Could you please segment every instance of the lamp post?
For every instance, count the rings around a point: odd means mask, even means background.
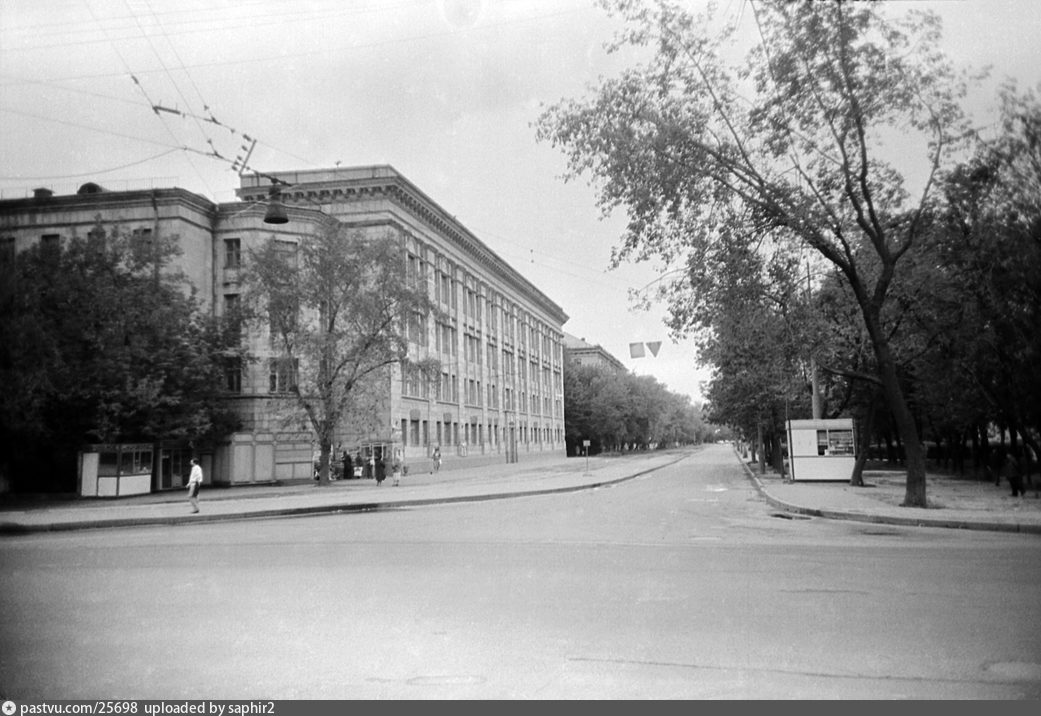
[[[268,205],[263,221],[264,223],[277,225],[288,223],[288,216],[284,206],[281,200],[281,190],[279,184],[273,184],[269,190]]]

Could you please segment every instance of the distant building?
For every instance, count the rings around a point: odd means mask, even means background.
[[[564,339],[565,355],[571,360],[581,365],[605,367],[612,368],[622,372],[628,371],[624,364],[607,351],[600,345],[593,345],[580,338],[564,332]]]
[[[185,272],[206,309],[220,316],[239,301],[241,262],[249,250],[272,238],[296,246],[331,216],[346,226],[369,232],[391,232],[401,237],[408,256],[402,275],[420,276],[449,318],[443,323],[428,322],[426,333],[409,344],[415,358],[437,357],[444,368],[437,389],[394,368],[379,415],[370,416],[368,430],[345,424],[339,438],[347,448],[385,449],[391,445],[403,448],[405,460],[425,458],[439,445],[443,454],[475,464],[503,460],[504,451],[565,455],[563,389],[564,311],[492,251],[455,218],[389,165],[242,176],[238,202],[216,204],[201,196],[178,188],[110,192],[95,184],[85,184],[77,194],[58,196],[39,188],[31,198],[0,200],[0,250],[14,253],[36,242],[60,242],[76,235],[86,236],[98,222],[146,240],[152,236],[174,237],[182,252],[173,268]],[[312,464],[311,437],[304,426],[286,427],[269,406],[287,387],[277,352],[266,334],[243,336],[260,361],[228,372],[225,397],[234,404],[245,427],[207,455],[207,480],[235,484],[311,478]],[[291,221],[280,226],[263,223],[271,176],[285,184],[281,195]],[[162,456],[157,456],[153,488],[180,486],[180,474],[162,475]]]

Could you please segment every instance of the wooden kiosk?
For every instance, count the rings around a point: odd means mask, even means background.
[[[852,474],[855,462],[855,432],[852,418],[808,419],[787,421],[790,480],[795,481],[848,481]]]

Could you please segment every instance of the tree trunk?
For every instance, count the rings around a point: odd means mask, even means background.
[[[775,431],[771,433],[771,444],[772,464],[775,471],[783,477],[785,476],[784,459],[783,453],[781,449],[781,444],[780,435]]]
[[[864,467],[867,462],[876,408],[874,399],[872,400],[862,418],[858,423],[857,441],[856,445],[858,449],[850,481],[851,486],[864,487],[863,472]]]
[[[765,474],[766,470],[765,449],[762,424],[760,421],[757,426],[757,451],[760,474]]]
[[[925,457],[915,421],[901,387],[894,359],[887,340],[876,317],[868,310],[864,310],[865,323],[874,348],[884,394],[899,436],[903,442],[905,453],[906,478],[905,497],[901,505],[908,507],[926,507],[926,470]]]
[[[982,462],[983,455],[982,455],[979,437],[979,430],[978,426],[974,424],[969,429],[969,434],[971,442],[971,452],[973,463],[974,479],[981,480],[981,475],[985,475],[985,462]]]
[[[330,462],[331,448],[331,441],[323,437],[320,441],[319,468],[319,477],[317,481],[317,485],[324,485],[329,483]]]

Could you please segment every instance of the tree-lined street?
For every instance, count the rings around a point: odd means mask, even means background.
[[[0,590],[0,680],[7,698],[736,698],[1038,698],[1041,694],[1040,607],[1037,602],[1041,545],[1036,537],[781,518],[753,489],[731,447],[700,448],[673,466],[615,486],[576,493],[389,512],[172,528],[142,528],[5,538],[0,543],[5,579]]]

